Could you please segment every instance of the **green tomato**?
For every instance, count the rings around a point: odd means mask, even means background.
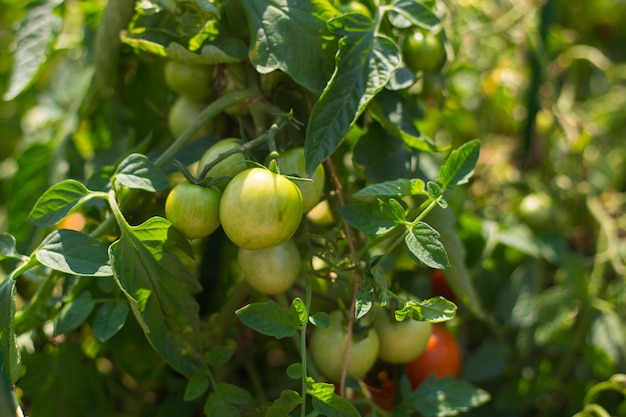
[[[325,176],[325,172],[322,165],[318,165],[313,173],[311,177],[311,181],[294,181],[302,193],[303,201],[303,212],[308,213],[320,201],[324,191]],[[278,161],[278,165],[282,174],[306,178],[306,165],[303,147],[296,147],[288,150],[279,154]]]
[[[171,133],[176,138],[180,136],[194,121],[205,108],[206,104],[200,101],[195,100],[185,96],[179,96],[170,109],[168,116],[168,126]],[[210,120],[204,125],[193,135],[192,140],[205,136],[211,133],[213,129],[213,120]]]
[[[542,192],[526,195],[521,201],[519,207],[520,218],[531,228],[537,230],[546,230],[554,227],[555,215],[555,210],[553,200],[548,194]]]
[[[403,58],[405,63],[408,68],[415,72],[437,72],[442,66],[445,56],[445,50],[443,44],[438,36],[429,33],[425,33],[420,30],[415,30],[405,39],[403,47]]]
[[[175,186],[170,192],[165,203],[165,215],[167,219],[189,239],[195,239],[205,237],[214,232],[220,225],[219,211],[221,196],[221,191],[216,187],[205,187],[187,182],[183,182]]]
[[[377,308],[374,313],[375,317],[374,322],[374,326],[380,338],[380,343],[379,358],[386,362],[396,364],[404,364],[418,357],[425,349],[432,331],[432,324],[425,321],[418,321],[410,319],[399,322],[391,318],[387,309],[383,308]]]
[[[343,314],[339,311],[334,311],[329,314],[330,323],[328,328],[315,327],[311,336],[308,350],[319,372],[331,382],[339,382],[341,378],[343,359],[347,341],[347,329],[344,325]],[[353,336],[347,366],[347,376],[362,380],[377,360],[380,343],[379,337],[374,329],[370,329],[364,337]]]
[[[300,272],[301,258],[297,247],[293,240],[290,239],[278,245],[267,249],[255,250],[251,250],[239,248],[238,253],[238,261],[245,281],[253,288],[262,293],[272,295],[281,293],[289,289],[296,281]]]
[[[220,206],[220,218],[223,229],[227,236],[236,246],[246,249],[265,249],[276,246],[290,238],[296,231],[302,219],[302,197],[298,187],[285,177],[274,173],[267,169],[254,167],[243,171],[235,176],[226,187],[223,193]]]
[[[214,166],[208,171],[207,176],[217,179],[223,177],[233,177],[248,168],[245,162],[246,158],[245,154],[240,151],[229,156]],[[234,138],[226,138],[217,142],[207,149],[200,159],[198,167],[198,174],[203,170],[204,166],[215,160],[220,154],[230,150],[239,146],[243,143],[240,139]],[[216,185],[223,190],[229,181],[221,181]]]
[[[172,90],[180,95],[183,95],[193,99],[200,100],[208,98],[214,94],[213,79],[214,81],[214,67],[209,65],[194,64],[176,60],[168,60],[165,65],[164,72],[166,85]]]

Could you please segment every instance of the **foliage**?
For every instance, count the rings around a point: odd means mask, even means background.
[[[22,409],[28,416],[359,416],[491,416],[624,415],[624,370],[626,363],[625,297],[626,291],[624,129],[626,9],[621,2],[464,0],[456,3],[437,0],[362,0],[358,6],[332,0],[158,0],[91,2],[68,0],[5,1],[0,4],[0,42],[12,48],[0,56],[0,237],[0,412],[8,416]],[[214,175],[219,163],[226,173],[257,167],[300,186],[322,178],[312,198],[320,202],[287,237],[297,246],[297,282],[283,293],[252,288],[242,276],[237,247],[221,229],[191,240],[174,226],[165,212],[166,197],[178,183],[219,188],[235,208],[239,200],[227,174]],[[446,326],[462,348],[461,377],[429,378],[412,389],[403,366],[378,359],[363,379],[347,377],[351,347],[376,330],[374,313],[383,309],[398,321],[415,320]],[[310,354],[311,333],[328,328],[330,312],[341,312],[345,349],[331,354],[341,362],[340,380],[327,381]],[[441,46],[426,73],[405,66],[409,35],[419,32],[430,35]],[[203,74],[194,97],[167,81],[165,68],[174,61]],[[241,219],[275,206],[269,192],[235,212],[234,224],[252,229],[268,220]],[[524,201],[528,195],[540,195],[551,211],[535,219]],[[281,170],[281,154],[304,152],[304,168]],[[182,98],[199,111],[187,120],[170,111]],[[430,278],[436,270],[450,290],[439,294]],[[223,138],[231,138],[228,147],[212,147]],[[329,210],[319,222],[314,210]],[[307,187],[290,187],[295,197]]]

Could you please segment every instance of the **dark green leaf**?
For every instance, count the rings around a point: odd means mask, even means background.
[[[17,43],[13,57],[13,65],[7,91],[4,95],[4,100],[12,100],[31,85],[43,67],[49,55],[53,49],[53,44],[62,26],[62,18],[56,13],[56,9],[62,4],[62,0],[47,0],[39,3],[30,8],[17,30],[15,37]]]
[[[410,301],[405,304],[402,309],[395,311],[395,317],[397,321],[402,321],[407,319],[411,319],[421,321],[426,321],[436,323],[447,321],[455,317],[457,308],[455,304],[440,296],[421,301]]]
[[[480,345],[465,356],[463,362],[463,371],[461,377],[463,380],[481,382],[501,376],[507,365],[507,358],[503,349],[496,340],[492,339],[481,340]]]
[[[21,376],[21,364],[20,351],[17,346],[14,323],[15,311],[15,280],[11,279],[4,279],[0,284],[0,356],[3,362],[0,362],[1,374],[5,373],[11,383],[15,383]]]
[[[418,1],[414,0],[397,0],[392,3],[393,10],[390,14],[389,19],[392,24],[397,27],[402,29],[407,28],[413,25],[419,26],[426,29],[432,29],[441,24],[440,19],[431,11]]]
[[[313,401],[312,403],[315,410],[322,415],[329,417],[359,417],[360,414],[356,408],[348,401],[334,392],[335,387],[331,384],[321,383],[314,383],[309,386],[307,393],[313,397]]]
[[[323,312],[316,312],[316,313],[309,317],[309,321],[314,325],[318,327],[325,328],[329,327],[330,321],[327,313]]]
[[[375,34],[373,23],[368,17],[358,14],[347,14],[329,21],[329,24],[341,39],[336,59],[336,67],[331,79],[313,109],[306,133],[305,154],[308,173],[312,173],[316,167],[335,151],[346,135],[352,125],[375,95],[384,87],[399,64],[399,52],[395,43],[389,39]]]
[[[245,325],[262,334],[275,337],[279,339],[293,336],[300,325],[299,318],[272,300],[250,304],[243,307],[236,311],[237,316]]]
[[[294,379],[301,379],[304,374],[304,369],[302,363],[297,362],[299,363],[293,363],[288,366],[286,370],[287,375],[291,378]]]
[[[277,70],[285,72],[299,84],[316,93],[323,90],[332,72],[332,58],[334,50],[328,43],[328,34],[326,24],[332,10],[329,5],[322,2],[295,2],[287,0],[274,0],[270,2],[262,0],[242,0],[242,6],[246,14],[249,31],[251,35],[249,54],[251,60],[257,71],[264,74]],[[294,45],[306,46],[306,53],[294,53]]]
[[[50,227],[55,225],[68,215],[71,212],[94,197],[93,193],[78,181],[69,179],[56,184],[47,190],[39,199],[29,216],[29,221],[33,224],[40,227]]]
[[[198,398],[204,394],[209,388],[210,384],[210,380],[205,370],[202,370],[195,373],[189,380],[185,390],[184,397],[184,401],[191,401]]]
[[[219,392],[226,401],[232,404],[240,405],[248,403],[251,399],[251,396],[249,392],[243,388],[233,384],[219,382],[215,388],[216,392]]]
[[[359,137],[357,142],[353,149],[353,163],[358,167],[362,167],[366,179],[372,183],[376,183],[408,177],[413,175],[412,168],[412,156],[407,150],[405,144],[399,139],[386,133],[378,124],[371,123],[367,125],[366,133]]]
[[[85,291],[75,298],[64,305],[55,323],[54,335],[57,335],[67,333],[77,328],[82,325],[94,308],[95,304],[89,291]]]
[[[358,203],[340,207],[337,209],[342,216],[351,226],[371,235],[381,234],[390,231],[396,224],[405,222],[405,209],[395,200],[391,199],[387,200],[377,199],[376,200],[362,203]]]
[[[16,242],[15,237],[8,233],[0,233],[0,260],[8,258],[19,260],[24,260],[28,257],[26,257],[17,252],[16,246]]]
[[[205,356],[206,361],[210,366],[215,367],[222,365],[229,361],[234,353],[234,348],[230,346],[216,346],[209,351]]]
[[[208,397],[204,407],[204,412],[206,416],[233,417],[240,417],[240,413],[238,409],[233,405],[227,402],[223,396],[218,392],[214,392]]]
[[[117,333],[122,328],[126,321],[129,309],[128,303],[125,299],[113,302],[107,302],[101,305],[96,311],[93,324],[94,332],[97,339],[103,342],[107,340]]]
[[[353,194],[354,197],[366,199],[366,198],[383,196],[394,197],[401,197],[413,195],[425,194],[424,189],[424,182],[420,179],[414,179],[398,178],[398,179],[386,181],[368,186],[361,189],[357,192]]]
[[[135,189],[141,189],[153,192],[166,190],[169,186],[169,182],[166,175],[151,161],[145,155],[139,154],[131,154],[121,162],[116,171],[114,178],[115,182],[120,185]]]
[[[54,231],[47,236],[35,252],[36,259],[42,264],[52,269],[66,273],[82,276],[112,276],[112,271],[107,253],[107,248],[99,241],[83,233],[77,231],[66,229],[62,229]]]
[[[283,390],[279,398],[275,400],[270,408],[265,415],[265,417],[281,417],[288,416],[301,402],[300,394],[298,392],[291,390]]]
[[[144,328],[146,335],[153,346],[167,361],[174,368],[189,377],[203,367],[201,339],[199,325],[199,306],[193,295],[202,289],[197,280],[184,265],[179,256],[182,251],[191,257],[192,252],[189,242],[165,218],[153,217],[140,225],[132,227],[126,225],[122,226],[120,239],[111,245],[109,253],[114,270],[114,276],[120,287],[130,299],[133,312]]]
[[[440,236],[438,232],[426,223],[422,222],[418,222],[408,233],[405,239],[406,245],[410,253],[418,263],[422,263],[432,268],[439,269],[443,269],[449,267],[449,261],[443,244],[438,240]]]
[[[454,185],[466,183],[472,175],[479,157],[480,149],[480,140],[473,140],[464,144],[460,147],[451,152],[448,158],[440,169],[438,181],[441,186],[445,189],[450,185]]]
[[[440,417],[457,415],[479,406],[490,400],[489,392],[473,386],[467,382],[450,377],[440,379],[434,378],[431,374],[416,390],[412,392],[407,400],[419,414],[428,417]]]

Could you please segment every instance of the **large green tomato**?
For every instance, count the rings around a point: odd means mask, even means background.
[[[319,372],[331,382],[339,382],[341,378],[343,359],[347,341],[347,329],[344,325],[343,314],[339,311],[334,311],[329,314],[330,324],[327,328],[316,327],[312,332],[308,349]],[[361,338],[353,337],[347,365],[347,376],[357,379],[363,379],[367,373],[372,367],[377,359],[380,343],[379,337],[374,329],[370,329],[367,334]]]
[[[219,211],[221,192],[217,187],[205,187],[187,182],[183,182],[175,186],[170,192],[165,203],[165,214],[167,219],[189,239],[201,238],[210,235],[220,226]]]
[[[180,136],[193,122],[205,108],[207,105],[203,102],[192,99],[186,96],[179,96],[170,109],[168,115],[168,126],[171,133],[176,138]],[[197,139],[211,133],[213,129],[213,120],[210,120],[193,135],[192,139]]]
[[[398,323],[395,318],[391,318],[387,309],[383,308],[377,308],[374,313],[375,317],[374,326],[380,338],[380,343],[379,358],[386,362],[396,364],[404,364],[414,359],[424,351],[432,331],[432,324],[425,321],[417,321],[409,319]]]
[[[301,258],[297,247],[293,240],[290,239],[278,245],[267,249],[255,250],[251,250],[239,248],[238,253],[238,261],[245,281],[252,287],[261,293],[273,295],[281,293],[289,289],[294,284],[298,277],[301,265]]]
[[[303,201],[303,212],[307,213],[319,203],[324,192],[325,172],[322,165],[318,165],[313,173],[311,177],[311,181],[294,181],[302,193]],[[279,154],[278,161],[278,165],[282,174],[296,176],[306,178],[306,165],[303,147],[296,147],[288,150]]]
[[[214,94],[213,79],[214,81],[214,67],[209,65],[196,64],[175,60],[168,60],[165,65],[164,72],[166,85],[175,92],[193,99],[200,100],[208,98]]]
[[[420,30],[415,30],[406,38],[403,47],[403,58],[405,63],[408,68],[415,72],[436,72],[441,68],[445,55],[445,50],[442,42],[437,36],[430,33],[425,33]]]
[[[236,175],[226,187],[223,193],[220,206],[220,216],[222,227],[227,236],[236,246],[246,249],[265,249],[276,246],[290,238],[296,231],[302,219],[302,197],[298,187],[286,178],[267,169],[254,167],[246,170]]]
[[[233,177],[247,168],[245,161],[246,157],[243,152],[238,152],[229,156],[214,166],[208,171],[207,175],[215,179],[223,177]],[[230,150],[239,146],[243,143],[240,139],[234,138],[227,138],[219,141],[210,147],[202,156],[199,162],[198,169],[198,174],[203,170],[204,166],[215,160],[220,154]],[[220,181],[217,185],[220,189],[224,189],[229,181]]]

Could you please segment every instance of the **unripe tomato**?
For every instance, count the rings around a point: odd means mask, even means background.
[[[302,219],[302,197],[298,187],[286,178],[263,168],[250,168],[236,175],[226,187],[223,193],[220,206],[220,216],[222,227],[227,236],[236,246],[246,249],[265,249],[276,246],[290,238],[296,231]]]
[[[432,331],[432,324],[428,322],[409,319],[399,322],[391,318],[387,309],[383,308],[377,308],[374,313],[374,327],[380,338],[380,343],[379,358],[387,363],[400,364],[406,363],[414,359],[424,351]]]
[[[320,163],[315,169],[311,177],[311,181],[294,181],[302,193],[303,203],[303,212],[307,213],[320,201],[324,191],[325,177],[325,172],[323,167]],[[278,161],[278,165],[282,174],[297,176],[302,178],[306,178],[306,165],[304,153],[304,148],[300,147],[296,147],[285,151],[279,154]]]
[[[442,42],[437,36],[430,33],[425,33],[420,30],[414,30],[405,40],[403,47],[403,58],[405,63],[408,68],[415,72],[436,72],[441,68],[445,55],[445,50]]]
[[[331,208],[328,200],[323,200],[311,209],[307,214],[307,219],[312,223],[319,226],[329,226],[335,224],[335,219]]]
[[[313,360],[319,372],[331,382],[339,382],[341,378],[343,359],[347,341],[347,331],[344,325],[343,315],[339,310],[329,313],[330,325],[326,328],[316,327],[311,334],[309,349]],[[380,344],[379,337],[374,329],[370,329],[364,337],[353,336],[347,366],[347,376],[357,379],[363,379],[376,361]]]
[[[519,208],[519,213],[522,220],[530,227],[536,230],[544,230],[554,228],[555,213],[554,204],[552,198],[546,193],[541,192],[539,193],[533,193],[524,197],[520,203]]]
[[[432,372],[436,377],[441,378],[445,376],[458,376],[460,372],[462,358],[460,348],[458,343],[454,336],[443,325],[433,325],[432,333],[430,337],[423,353],[415,359],[409,362],[405,366],[407,376],[413,389],[420,385]]]
[[[175,60],[168,60],[165,65],[164,72],[166,85],[172,90],[180,95],[183,95],[196,100],[201,100],[209,97],[214,94],[213,80],[214,78],[214,67],[209,65],[196,64]]]
[[[168,126],[171,133],[174,137],[178,137],[188,128],[204,109],[206,105],[205,103],[183,96],[179,96],[170,109],[168,115]],[[210,120],[196,132],[192,138],[195,139],[205,136],[212,132],[213,128],[213,121]]]
[[[214,232],[220,226],[219,211],[221,192],[217,187],[204,187],[202,186],[185,182],[177,185],[170,191],[165,203],[165,214],[167,219],[189,239],[193,239],[205,237]]]
[[[243,152],[238,152],[229,156],[214,166],[208,171],[207,176],[211,177],[215,179],[223,177],[233,177],[247,168],[245,161],[246,157]],[[239,146],[243,143],[240,139],[234,138],[227,138],[219,141],[207,149],[199,161],[198,169],[199,173],[203,170],[204,166],[215,160],[220,154],[230,150]],[[216,185],[223,190],[229,181],[221,181]]]
[[[280,244],[267,249],[255,250],[251,250],[239,248],[238,253],[238,261],[245,281],[252,287],[258,291],[265,294],[279,294],[289,289],[296,281],[300,272],[301,258],[297,247],[293,240],[290,239]]]

